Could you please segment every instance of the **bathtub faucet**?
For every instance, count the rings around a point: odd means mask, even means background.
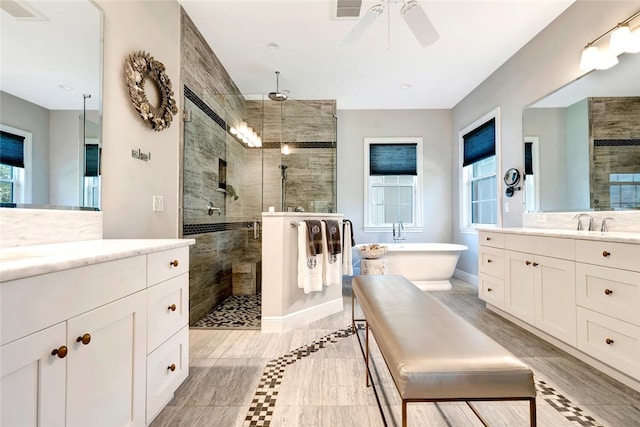
[[[398,242],[402,240],[405,240],[406,238],[404,234],[404,228],[403,224],[401,220],[397,220],[399,221],[393,223],[392,228],[393,241]]]

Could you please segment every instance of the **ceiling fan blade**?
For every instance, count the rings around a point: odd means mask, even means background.
[[[375,21],[377,17],[381,15],[384,10],[384,4],[377,4],[370,8],[359,20],[356,24],[338,45],[340,49],[351,47],[370,26]]]
[[[432,44],[439,39],[439,35],[436,29],[417,0],[406,1],[401,10],[401,15],[422,47],[426,47]]]

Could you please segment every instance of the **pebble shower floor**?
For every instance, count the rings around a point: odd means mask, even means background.
[[[193,328],[232,329],[255,329],[259,330],[261,327],[261,293],[254,295],[233,295],[226,299],[193,325]]]

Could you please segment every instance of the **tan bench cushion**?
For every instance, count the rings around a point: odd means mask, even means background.
[[[402,276],[384,275],[380,276],[358,276],[353,279],[353,291],[383,355],[400,394],[403,399],[465,399],[520,398],[536,397],[532,371],[522,362],[507,350],[431,296],[422,291]]]

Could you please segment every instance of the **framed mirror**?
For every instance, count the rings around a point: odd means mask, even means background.
[[[0,122],[3,149],[10,139],[19,145],[17,161],[0,158],[0,206],[81,209],[99,209],[101,181],[100,155],[102,147],[101,127],[102,45],[102,11],[90,0],[68,2],[40,0],[27,2],[0,2],[0,34],[2,38],[0,88]]]
[[[640,77],[640,54],[624,54],[619,57],[620,63],[611,69],[593,71],[545,97],[524,109],[523,116],[525,210],[530,212],[640,209]]]

